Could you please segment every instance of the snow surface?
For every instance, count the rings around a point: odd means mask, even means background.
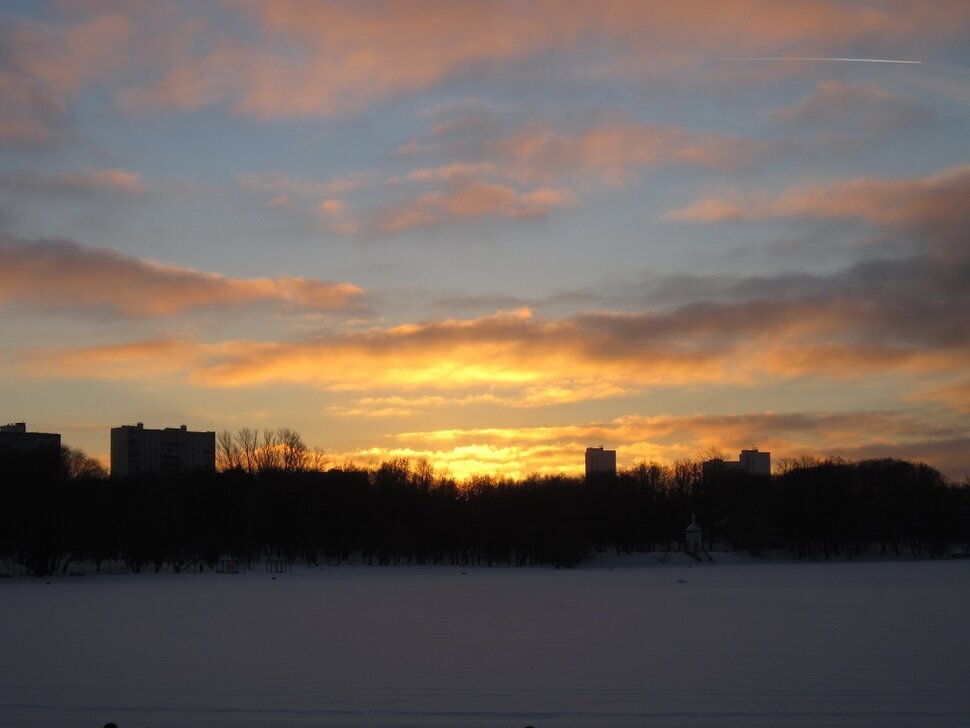
[[[662,564],[652,557],[598,557],[579,569],[331,566],[285,573],[120,575],[0,579],[0,726],[91,726],[208,728],[218,726],[556,727],[727,726],[970,726],[970,565],[967,561],[846,563],[746,562],[723,555],[714,563],[689,565],[682,554]]]

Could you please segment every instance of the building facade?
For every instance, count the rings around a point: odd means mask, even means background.
[[[5,471],[15,469],[36,474],[53,475],[59,472],[61,461],[61,434],[51,433],[28,432],[24,421],[0,426],[0,469]]]
[[[148,429],[141,422],[134,426],[126,425],[111,429],[111,473],[113,477],[122,478],[153,474],[169,474],[196,470],[215,471],[215,432],[189,432],[184,424],[178,428]]]
[[[59,458],[61,443],[61,434],[50,433],[28,432],[24,421],[0,426],[0,450],[7,452],[50,451],[57,453]]]
[[[756,448],[748,450],[741,450],[739,456],[739,462],[744,471],[750,474],[757,475],[771,475],[770,452],[761,452]]]
[[[748,450],[741,450],[737,461],[730,461],[719,458],[708,460],[702,463],[703,479],[708,481],[723,474],[738,474],[770,476],[771,470],[770,452],[760,451],[756,447]]]
[[[606,450],[602,447],[588,447],[585,452],[585,473],[587,478],[608,476],[612,477],[616,475],[616,450]]]

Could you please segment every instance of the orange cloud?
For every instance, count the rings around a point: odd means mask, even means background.
[[[419,445],[443,446],[473,440],[482,444],[501,446],[517,443],[530,446],[568,442],[602,442],[625,448],[646,444],[668,449],[672,459],[694,456],[712,446],[729,447],[731,442],[740,444],[799,441],[811,442],[820,447],[840,444],[856,437],[859,432],[874,433],[875,439],[888,442],[899,441],[919,432],[921,437],[950,438],[962,434],[958,425],[933,423],[926,414],[900,411],[871,412],[779,413],[623,416],[605,422],[529,427],[434,430],[426,432],[407,432],[396,435],[396,439]]]
[[[311,340],[284,342],[243,341],[185,344],[192,357],[171,367],[199,385],[217,387],[240,387],[286,382],[367,393],[390,390],[410,396],[493,396],[505,405],[538,406],[623,396],[647,388],[709,383],[749,385],[808,376],[827,379],[880,375],[918,381],[930,375],[955,378],[970,357],[970,331],[966,327],[968,256],[962,233],[969,226],[970,169],[960,167],[908,180],[854,179],[825,187],[795,188],[764,199],[758,213],[823,218],[856,218],[912,233],[916,244],[909,257],[865,262],[829,276],[788,276],[739,282],[716,301],[699,301],[664,311],[586,313],[559,319],[541,319],[525,308],[472,319],[450,319],[332,334]],[[98,307],[140,315],[165,315],[207,306],[265,304],[294,309],[347,306],[361,291],[353,287],[295,278],[234,279],[125,258],[117,254],[52,243],[17,243],[0,246],[0,300],[39,308]],[[432,195],[414,209],[428,224],[454,216],[483,215],[506,207],[523,215],[524,196],[464,182],[459,176],[452,197]],[[66,374],[87,355],[102,356],[96,347],[86,351],[50,353],[50,360],[63,359]],[[321,213],[339,216],[344,208],[335,203]]]
[[[515,311],[469,320],[453,320],[400,326],[303,344],[240,344],[237,354],[196,372],[196,380],[212,386],[241,386],[277,381],[302,382],[343,389],[382,387],[449,389],[473,387],[501,388],[511,387],[531,394],[535,402],[566,399],[566,390],[607,388],[602,382],[653,383],[718,378],[723,370],[723,354],[715,343],[710,351],[699,345],[688,350],[664,351],[667,338],[626,339],[623,325],[610,327],[607,317],[551,322],[534,321],[529,311]]]
[[[362,397],[354,400],[351,406],[336,405],[329,407],[329,411],[340,416],[393,417],[409,417],[421,412],[437,409],[459,407],[482,404],[498,404],[507,402],[492,394],[481,394],[468,396],[443,396],[439,395],[407,396]]]
[[[385,389],[414,392],[457,393],[459,398],[489,394],[501,402],[530,407],[620,396],[648,388],[714,383],[743,385],[810,375],[831,378],[884,374],[945,373],[954,371],[970,353],[967,341],[938,342],[929,348],[917,339],[906,345],[866,341],[859,312],[839,301],[829,305],[813,299],[800,302],[751,302],[713,306],[689,306],[662,316],[649,314],[590,314],[554,321],[535,320],[529,311],[506,312],[470,320],[451,320],[399,326],[294,343],[234,341],[212,344],[185,344],[185,361],[171,361],[171,368],[197,384],[214,387],[241,387],[280,383],[302,383],[335,390],[366,391]],[[105,352],[98,346],[75,351],[62,350],[40,354],[67,374],[75,371],[97,377]],[[84,365],[93,356],[97,366]]]
[[[133,316],[167,316],[205,308],[267,304],[290,310],[324,310],[348,307],[363,293],[357,286],[296,277],[238,279],[137,259],[106,250],[85,248],[70,242],[30,242],[0,241],[0,304],[21,306],[41,310],[64,310],[93,309]]]
[[[162,376],[183,375],[203,362],[203,350],[189,342],[174,340],[149,340],[143,341],[85,347],[58,347],[47,349],[42,353],[27,356],[28,368],[34,375],[50,377],[111,379],[116,381],[137,380]]]
[[[913,394],[912,399],[919,401],[928,401],[935,402],[956,413],[970,415],[970,379],[944,386]]]

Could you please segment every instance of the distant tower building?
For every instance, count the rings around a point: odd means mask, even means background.
[[[26,467],[33,472],[53,475],[59,472],[61,459],[61,434],[50,433],[28,432],[24,421],[0,426],[0,469],[6,470]]]
[[[111,429],[111,473],[113,477],[122,478],[147,474],[168,474],[185,471],[200,470],[214,471],[215,467],[215,432],[189,432],[184,424],[178,428],[146,429],[141,422],[134,426],[127,425]]]
[[[702,545],[702,529],[696,522],[696,518],[693,513],[691,523],[685,528],[685,551],[689,554],[698,554],[703,550]]]
[[[611,477],[615,477],[616,473],[616,450],[606,450],[601,446],[599,447],[588,447],[585,452],[585,470],[586,478],[607,476]]]
[[[738,474],[759,475],[770,476],[771,472],[770,452],[760,451],[756,448],[748,450],[741,450],[737,461],[727,461],[720,458],[716,458],[702,462],[702,471],[705,482],[709,482],[724,475]]]
[[[741,466],[747,473],[755,475],[771,475],[770,452],[760,452],[756,447],[749,450],[741,450],[739,458]]]

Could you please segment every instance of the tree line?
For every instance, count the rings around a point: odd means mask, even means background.
[[[350,466],[327,469],[325,458],[310,451],[292,431],[220,434],[220,470],[119,480],[106,477],[104,469],[75,451],[65,451],[61,470],[42,474],[25,462],[0,461],[0,554],[38,575],[67,571],[79,559],[99,566],[122,561],[130,571],[214,568],[225,553],[247,562],[268,558],[323,563],[498,565],[575,565],[593,551],[659,551],[677,548],[693,515],[703,528],[705,550],[743,549],[759,555],[779,548],[801,558],[854,557],[869,553],[938,557],[955,545],[965,549],[970,541],[970,485],[948,484],[938,471],[926,465],[890,459],[849,462],[836,459],[793,462],[771,477],[724,471],[704,479],[700,462],[684,461],[669,465],[643,462],[610,477],[531,476],[520,480],[479,475],[460,482],[436,471],[426,462],[394,459],[368,469]]]

